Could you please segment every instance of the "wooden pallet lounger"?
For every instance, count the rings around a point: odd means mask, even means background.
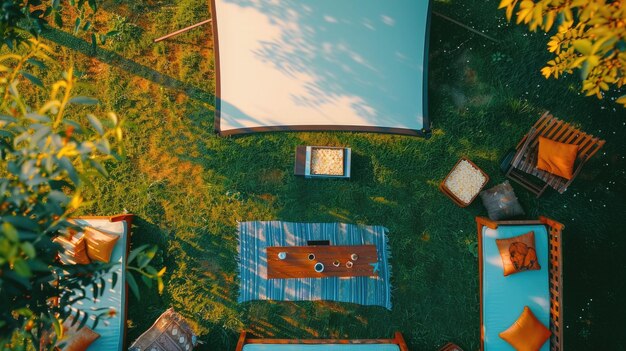
[[[548,325],[552,334],[550,339],[541,350],[559,351],[563,350],[562,267],[561,235],[564,226],[560,223],[542,216],[537,220],[507,221],[493,221],[483,217],[476,217],[478,235],[480,299],[481,349],[486,351],[508,349],[509,345],[499,337],[498,333],[504,331],[515,321],[526,305],[537,311],[536,315],[544,324]],[[535,245],[542,270],[523,272],[504,277],[499,253],[494,238],[512,237],[522,234],[530,230],[535,231]]]
[[[600,150],[605,141],[583,132],[567,123],[552,116],[549,112],[545,112],[518,144],[514,155],[506,172],[506,176],[532,192],[539,198],[549,186],[561,193],[565,191],[580,172],[585,163]],[[578,145],[579,149],[574,169],[573,177],[569,180],[545,171],[536,168],[537,161],[538,141],[540,136],[562,143]]]
[[[409,351],[408,347],[401,333],[396,331],[394,338],[390,339],[265,339],[249,338],[246,332],[242,331],[235,351],[245,351],[268,350],[276,351],[287,350],[298,350],[297,345],[307,345],[306,350],[313,350],[311,347],[318,345],[320,350],[326,350],[325,346],[332,346],[332,350],[340,351],[344,349],[333,345],[345,345],[347,350],[360,350],[365,349],[369,344],[368,350],[386,350]],[[383,349],[383,346],[389,347]],[[358,345],[362,346],[356,347]]]

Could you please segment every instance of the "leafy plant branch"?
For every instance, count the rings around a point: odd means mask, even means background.
[[[626,1],[590,0],[501,0],[499,8],[505,9],[506,17],[510,21],[515,10],[516,24],[524,23],[532,31],[539,29],[549,33],[556,22],[558,23],[557,30],[548,43],[548,50],[558,55],[551,61],[540,72],[547,78],[558,78],[564,74],[579,70],[582,81],[582,91],[588,96],[594,95],[601,100],[608,91],[620,92],[626,84]],[[626,94],[615,99],[617,103],[626,106]]]
[[[102,311],[84,311],[75,307],[77,302],[84,299],[98,299],[110,284],[103,277],[115,264],[94,263],[83,265],[68,265],[59,260],[57,255],[64,250],[54,239],[66,235],[69,230],[83,230],[69,219],[86,201],[82,195],[84,188],[90,186],[90,179],[97,174],[107,176],[105,162],[120,159],[123,122],[112,112],[106,113],[107,118],[101,118],[92,113],[83,113],[84,106],[98,105],[98,100],[90,97],[75,95],[76,78],[71,67],[63,73],[62,78],[49,85],[24,69],[28,63],[42,67],[53,64],[48,47],[32,39],[25,47],[28,51],[0,56],[0,91],[6,97],[0,107],[0,298],[10,309],[0,311],[0,349],[52,349],[63,332],[59,325],[68,318],[82,327],[94,315],[96,325],[101,318],[107,318],[116,313],[106,306]],[[134,294],[139,298],[139,291],[132,272],[139,273],[144,281],[157,280],[160,292],[163,288],[162,278],[166,269],[158,270],[150,265],[158,248],[143,246],[131,251],[129,258],[130,268],[125,274]],[[36,96],[47,97],[34,107],[29,104]],[[119,279],[114,271],[111,287],[116,285]]]

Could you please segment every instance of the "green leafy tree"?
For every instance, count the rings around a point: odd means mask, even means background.
[[[507,19],[511,20],[515,11],[517,24],[524,23],[532,31],[540,29],[548,33],[556,25],[557,30],[548,43],[548,50],[556,55],[541,71],[546,78],[557,78],[565,73],[571,73],[575,70],[579,70],[582,78],[582,91],[588,96],[594,95],[601,99],[605,92],[614,89],[618,92],[626,83],[626,1],[590,0],[501,0],[499,8],[505,9]],[[626,106],[626,94],[617,99],[617,103]]]
[[[100,33],[94,25],[99,0],[68,0],[67,2],[59,0],[0,0],[0,33],[2,37],[0,48],[6,45],[12,49],[31,38],[36,38],[52,23],[59,28],[72,26],[74,34],[84,33],[89,37],[94,48],[98,43],[104,44],[109,37],[116,36],[115,31],[104,34]],[[71,23],[63,23],[68,20],[68,16],[64,16],[64,11],[71,7],[76,15],[72,16]]]
[[[115,264],[93,263],[86,265],[66,265],[58,259],[58,253],[64,249],[52,240],[71,229],[80,230],[69,218],[84,202],[81,190],[90,185],[90,179],[98,175],[107,176],[104,162],[119,159],[114,145],[123,139],[122,124],[116,114],[109,112],[104,119],[85,111],[84,105],[98,104],[97,99],[72,94],[77,82],[71,66],[64,74],[62,78],[48,87],[36,76],[25,70],[31,66],[46,69],[51,62],[51,49],[37,40],[32,39],[22,43],[26,48],[24,53],[11,53],[0,56],[0,93],[3,97],[0,111],[0,349],[46,349],[54,346],[56,335],[61,335],[60,324],[72,313],[75,322],[82,326],[88,321],[91,311],[71,311],[68,307],[83,299],[95,299],[103,294],[106,282],[102,277]],[[132,274],[157,281],[160,292],[163,287],[162,277],[166,269],[157,270],[149,264],[156,253],[157,247],[141,246],[130,253],[126,276],[132,291],[139,298],[139,290]],[[95,323],[115,312],[106,307],[95,313]],[[26,98],[19,92],[26,83],[32,95]],[[42,94],[34,94],[31,85],[38,86]],[[41,101],[33,107],[27,101]],[[112,285],[117,284],[117,277],[113,277]]]

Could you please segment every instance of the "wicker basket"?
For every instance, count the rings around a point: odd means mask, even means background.
[[[448,174],[442,181],[439,186],[440,191],[450,198],[458,206],[463,208],[469,206],[475,199],[489,181],[489,177],[486,173],[470,160],[466,158],[462,157],[457,162],[452,168]],[[478,191],[471,199],[468,203],[464,202],[455,195],[445,186],[446,181],[450,175],[462,160],[469,162],[471,166],[478,170],[485,178],[485,180]]]

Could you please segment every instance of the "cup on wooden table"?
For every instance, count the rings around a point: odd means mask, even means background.
[[[324,271],[324,264],[320,262],[319,262],[315,264],[314,268],[316,272],[320,273]]]

